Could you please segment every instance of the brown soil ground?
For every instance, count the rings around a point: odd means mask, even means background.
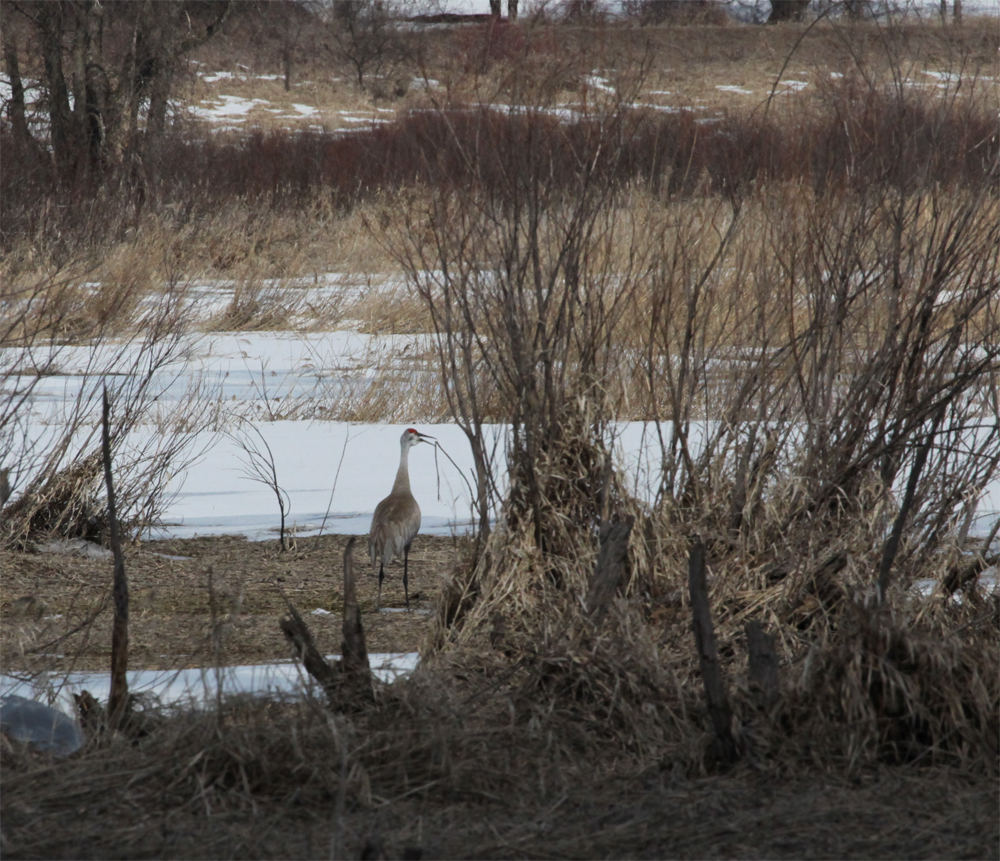
[[[295,549],[281,553],[274,542],[251,542],[240,536],[218,536],[148,542],[126,549],[126,567],[130,588],[130,669],[167,669],[211,663],[244,664],[289,658],[289,650],[277,622],[286,612],[283,593],[306,619],[319,647],[329,653],[340,652],[343,556],[348,536],[328,535],[317,538],[299,538]],[[58,553],[3,554],[0,564],[1,669],[62,669],[106,669],[110,662],[112,560]],[[355,544],[355,567],[368,648],[371,653],[416,651],[420,646],[441,580],[461,551],[461,540],[418,535],[411,553],[409,571],[411,613],[384,610],[405,607],[401,564],[392,564],[383,583],[383,612],[376,613],[377,576],[369,564],[364,536]],[[317,609],[330,611],[330,615],[312,614]],[[92,625],[83,624],[97,613]],[[213,639],[213,629],[223,634]]]

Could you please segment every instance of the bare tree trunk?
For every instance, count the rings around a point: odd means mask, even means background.
[[[476,489],[477,497],[476,504],[479,518],[478,531],[478,540],[483,547],[490,534],[489,507],[489,492],[490,468],[484,446],[481,423],[471,433],[467,432],[473,454],[477,484]]]
[[[502,0],[489,0],[490,13],[493,17],[498,18],[501,16],[502,8]]]
[[[15,140],[24,145],[29,146],[35,145],[26,121],[26,110],[23,85],[19,68],[17,48],[12,35],[8,33],[9,39],[5,37],[3,45],[5,72],[10,82],[11,90],[11,96],[8,105],[8,115],[11,125],[11,130]]]
[[[515,21],[518,16],[518,12],[519,0],[508,0],[508,17],[509,21]]]
[[[178,51],[178,34],[179,16],[182,10],[181,4],[164,0],[158,0],[150,5],[149,28],[147,32],[150,72],[148,88],[149,96],[149,109],[147,119],[144,153],[144,163],[147,179],[147,191],[152,190],[155,195],[156,182],[159,172],[159,162],[162,140],[165,130],[169,94],[176,66]]]
[[[357,14],[362,0],[334,0],[333,7],[333,17],[338,20],[343,21],[352,20]]]
[[[100,50],[103,7],[99,4],[88,1],[75,7],[76,15],[73,52],[73,82],[75,123],[81,144],[80,151],[90,172],[98,176],[108,161],[104,151],[106,142],[105,124],[108,84],[102,73],[100,63],[92,61],[96,44],[99,58]]]
[[[956,24],[961,23],[962,19],[962,0],[954,0],[953,5],[953,17]]]
[[[87,107],[86,92],[86,66],[89,53],[89,34],[86,22],[93,0],[82,0],[71,7],[73,22],[70,62],[70,82],[73,94],[73,103],[72,110],[75,126],[80,129],[85,128]]]
[[[810,0],[772,0],[771,5],[771,10],[768,18],[767,23],[771,24],[786,21],[801,21],[808,7]]]
[[[868,0],[844,0],[844,8],[848,17],[852,20],[860,20],[864,18],[864,13],[869,4]]]
[[[59,182],[65,183],[73,169],[75,152],[72,116],[62,61],[62,44],[64,28],[63,8],[61,3],[42,3],[39,8],[38,19],[44,66],[45,81],[48,93],[51,144]]]

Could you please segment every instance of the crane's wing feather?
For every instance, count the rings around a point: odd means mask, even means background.
[[[421,515],[419,506],[411,495],[391,494],[378,504],[373,517],[369,540],[369,555],[373,566],[380,562],[387,567],[394,558],[401,557],[419,531]]]

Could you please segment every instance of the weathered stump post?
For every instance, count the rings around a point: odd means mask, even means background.
[[[346,682],[356,687],[360,695],[370,700],[373,696],[370,668],[360,610],[356,595],[356,584],[353,566],[353,550],[357,537],[350,537],[344,552],[344,601],[342,623],[342,659],[341,668]]]
[[[599,626],[604,618],[621,580],[621,576],[625,569],[625,561],[627,556],[629,536],[634,523],[634,516],[628,515],[622,520],[602,523],[600,533],[600,551],[586,599],[586,609],[595,626]]]
[[[357,539],[353,537],[348,542],[344,555],[344,595],[342,659],[336,666],[332,666],[317,649],[310,631],[288,598],[284,595],[289,615],[279,621],[280,627],[307,671],[324,689],[331,707],[336,708],[344,705],[345,697],[351,700],[371,700],[374,696],[361,616],[357,601],[353,567],[353,547]]]
[[[774,644],[774,636],[767,633],[759,620],[754,619],[747,622],[744,628],[748,644],[748,677],[753,698],[758,708],[768,712],[778,700],[779,692],[778,661]]]
[[[708,709],[720,750],[722,762],[733,763],[738,757],[737,747],[731,731],[731,711],[728,699],[726,679],[719,663],[713,622],[711,615],[705,570],[705,550],[703,541],[697,539],[691,543],[689,558],[689,584],[695,641],[707,699]]]

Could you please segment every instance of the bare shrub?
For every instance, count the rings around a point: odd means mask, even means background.
[[[279,548],[281,552],[287,551],[292,543],[286,537],[286,517],[291,509],[290,497],[280,484],[273,453],[263,434],[256,425],[246,420],[242,420],[227,434],[242,452],[243,473],[245,478],[264,485],[274,493],[280,517],[279,534]]]
[[[352,68],[359,88],[366,89],[366,79],[387,75],[407,59],[408,45],[401,35],[398,20],[402,5],[398,0],[374,0],[364,3],[342,3],[331,24],[329,32],[341,59]]]
[[[888,102],[914,121],[882,125],[881,92],[873,89],[853,116],[876,142],[873,151],[817,184],[786,173],[766,125],[748,125],[754,159],[720,160],[721,174],[700,188],[724,192],[697,205],[673,199],[665,212],[630,210],[626,178],[634,175],[646,120],[612,102],[575,126],[555,128],[534,112],[465,116],[450,127],[477,147],[455,150],[464,173],[426,166],[460,179],[410,207],[401,233],[389,237],[411,284],[432,314],[442,386],[453,415],[468,436],[478,465],[480,529],[495,509],[498,523],[474,566],[456,577],[443,604],[435,643],[460,664],[502,648],[525,700],[550,715],[567,715],[590,697],[615,696],[628,715],[621,738],[652,738],[643,689],[665,685],[655,670],[640,684],[632,669],[655,664],[656,638],[631,636],[660,602],[677,604],[688,541],[698,536],[708,547],[723,656],[745,658],[737,627],[757,612],[778,630],[787,662],[868,667],[846,675],[841,700],[863,703],[874,717],[860,733],[849,709],[830,719],[827,751],[850,762],[937,755],[970,764],[989,747],[992,664],[962,645],[948,658],[894,633],[911,627],[918,639],[939,621],[922,620],[907,592],[918,578],[943,579],[947,560],[976,548],[961,528],[1000,464],[1000,431],[990,419],[1000,376],[1000,239],[996,198],[984,179],[992,169],[953,172],[937,159],[953,132],[900,97]],[[581,613],[596,555],[596,525],[615,513],[637,517],[626,596],[651,604],[622,607],[608,652]],[[616,420],[630,414],[648,418],[661,452],[649,498],[630,499],[610,455]],[[507,492],[493,489],[479,430],[487,420],[509,421]],[[955,687],[928,698],[911,678],[941,663],[973,662],[962,678],[977,680],[971,699]],[[678,658],[678,712],[690,708],[696,667]],[[900,676],[889,700],[869,684],[879,666]],[[852,613],[875,633],[861,644],[845,634]],[[598,735],[609,714],[594,708],[584,733]],[[655,151],[666,164],[685,152],[677,144]],[[918,672],[901,655],[919,653]],[[969,713],[975,730],[959,727]]]
[[[53,338],[66,312],[60,301],[75,280],[58,272],[48,280],[31,283],[16,291],[3,320],[8,332],[3,341],[3,399],[0,403],[0,460],[10,471],[15,492],[3,511],[3,542],[20,545],[46,533],[102,539],[106,528],[97,418],[103,385],[110,376],[116,383],[108,387],[113,406],[110,441],[118,476],[118,508],[123,527],[133,533],[150,524],[162,510],[167,483],[173,471],[190,458],[189,443],[200,430],[214,424],[210,398],[202,391],[187,392],[166,415],[156,399],[176,382],[171,367],[188,347],[185,320],[189,307],[182,284],[169,286],[135,320],[141,334],[118,341],[107,326],[96,324],[87,329],[84,344],[70,346]],[[44,381],[57,375],[66,375],[67,398],[53,411],[45,412],[45,400],[38,397]],[[150,434],[143,442],[132,438],[133,430],[151,421],[163,435]],[[39,436],[38,424],[47,422],[52,431]],[[101,303],[100,288],[93,291]]]

